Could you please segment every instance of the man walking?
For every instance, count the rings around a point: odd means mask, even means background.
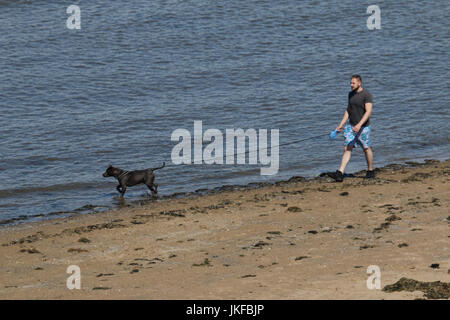
[[[344,178],[344,171],[351,157],[351,153],[354,147],[358,144],[362,147],[365,153],[368,169],[365,178],[375,178],[373,167],[373,154],[370,146],[370,142],[369,138],[370,134],[370,117],[372,112],[373,102],[372,94],[362,88],[362,79],[360,75],[352,75],[350,85],[352,90],[348,96],[348,106],[339,125],[336,129],[339,133],[348,119],[349,123],[344,128],[345,145],[340,167],[335,173],[329,173],[329,176],[338,182],[342,182]]]

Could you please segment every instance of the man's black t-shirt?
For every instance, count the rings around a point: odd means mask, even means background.
[[[366,110],[365,107],[365,103],[373,103],[373,97],[368,91],[363,89],[361,92],[351,91],[348,96],[349,101],[347,111],[349,115],[349,121],[352,126],[357,125],[362,118]],[[370,123],[369,119],[362,125],[367,127]]]

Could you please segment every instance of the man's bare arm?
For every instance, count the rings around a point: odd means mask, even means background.
[[[348,111],[346,110],[340,123],[336,129],[339,133],[340,132],[344,124],[345,124],[349,117]]]

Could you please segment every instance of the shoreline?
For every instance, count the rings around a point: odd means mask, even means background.
[[[365,170],[354,173],[355,178],[347,178],[341,185],[324,176],[311,179],[296,177],[273,183],[253,183],[243,186],[225,186],[180,197],[173,195],[167,198],[101,212],[75,215],[19,224],[0,228],[1,259],[0,298],[5,299],[332,299],[387,299],[448,298],[448,283],[450,279],[450,259],[448,233],[449,215],[448,184],[450,172],[450,159],[442,162],[431,160],[421,163],[391,164],[377,170],[376,180],[362,180]],[[394,284],[402,278],[427,282],[439,281],[445,285],[438,295],[428,295],[423,291],[398,291],[369,290],[366,285],[367,269],[371,265],[380,266],[382,287]],[[79,265],[82,277],[80,290],[69,290],[66,286],[68,265]]]
[[[111,206],[100,204],[97,205],[89,203],[75,209],[62,211],[54,211],[46,213],[41,213],[0,220],[0,229],[13,227],[43,221],[50,221],[54,219],[70,217],[76,215],[96,214],[102,212],[120,210],[124,205],[128,207],[133,206],[137,206],[148,205],[160,201],[170,201],[174,199],[187,199],[210,194],[216,194],[225,191],[249,190],[273,185],[277,185],[294,181],[314,181],[319,179],[325,174],[324,172],[319,175],[313,177],[293,176],[286,180],[279,180],[272,182],[252,182],[245,184],[223,185],[212,188],[201,188],[191,192],[176,192],[171,194],[159,196],[155,198],[150,196],[145,199],[134,199],[126,198],[122,204]],[[375,168],[376,173],[389,168],[408,168],[421,166],[425,166],[431,163],[436,163],[449,161],[450,159],[441,160],[431,159],[423,159],[423,162],[412,161],[410,160],[399,163],[391,163],[379,168]],[[366,170],[362,170],[349,174],[345,174],[351,178],[362,178],[365,174]],[[116,200],[120,201],[117,195]]]

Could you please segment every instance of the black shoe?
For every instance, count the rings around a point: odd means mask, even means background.
[[[344,176],[344,175],[341,171],[337,170],[336,171],[335,173],[331,172],[328,173],[328,176],[332,178],[337,182],[343,182]]]
[[[373,179],[375,178],[375,174],[374,170],[368,170],[366,173],[365,179]]]

